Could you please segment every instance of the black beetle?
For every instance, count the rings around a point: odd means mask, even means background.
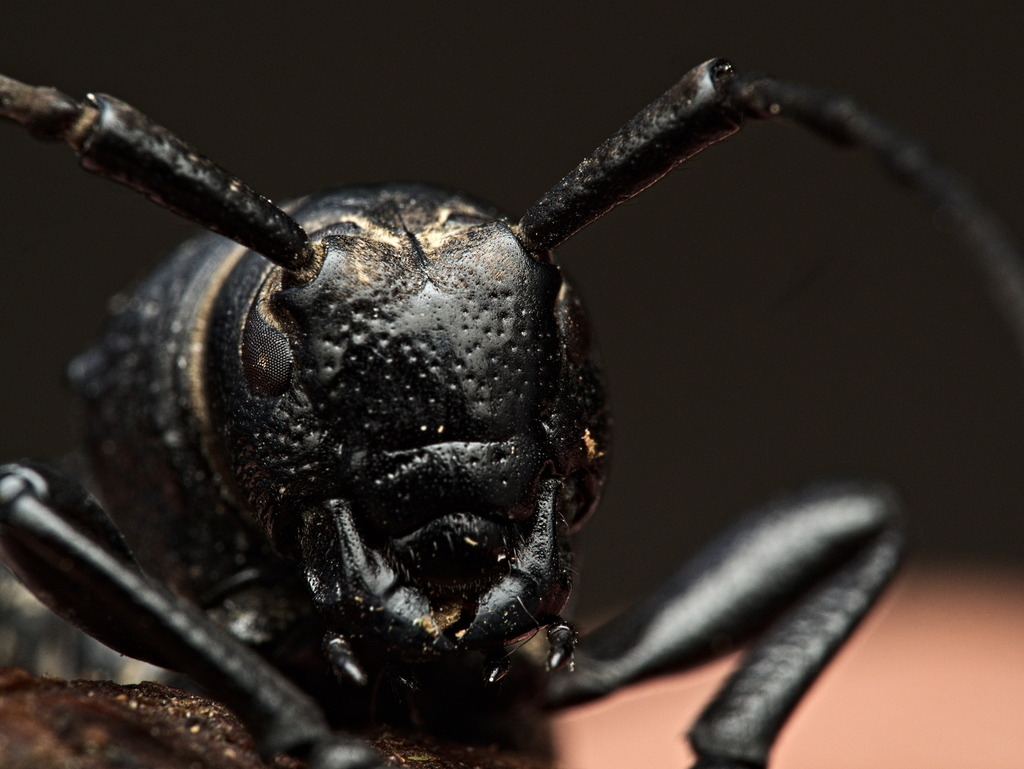
[[[104,509],[67,475],[33,463],[6,465],[0,478],[0,540],[7,564],[57,613],[119,651],[184,673],[236,710],[266,752],[308,754],[314,767],[378,766],[381,757],[331,726],[360,727],[370,718],[461,739],[528,745],[537,709],[591,700],[639,679],[696,664],[769,628],[690,733],[700,766],[764,766],[773,740],[792,709],[883,590],[898,565],[903,537],[893,497],[884,487],[850,483],[814,486],[759,511],[725,535],[646,600],[583,640],[561,615],[573,582],[571,534],[595,508],[604,474],[608,417],[580,303],[553,264],[552,248],[749,119],[791,118],[834,140],[867,147],[893,172],[947,210],[978,254],[1020,332],[1021,264],[999,223],[925,153],[850,102],[764,77],[736,77],[728,63],[718,59],[696,67],[534,204],[517,223],[459,193],[415,184],[352,188],[315,195],[278,208],[121,101],[97,94],[80,103],[58,92],[0,79],[0,112],[39,137],[71,143],[86,169],[128,185],[235,242],[208,235],[187,243],[117,309],[104,338],[72,363],[70,375],[84,412],[91,474]],[[568,671],[548,679],[517,643],[546,629],[546,667]]]

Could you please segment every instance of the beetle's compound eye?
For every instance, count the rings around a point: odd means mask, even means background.
[[[327,226],[322,229],[316,231],[315,236],[318,241],[322,241],[329,237],[344,236],[358,236],[363,230],[362,226],[357,222],[349,220],[344,220]]]
[[[261,291],[259,297],[253,303],[246,319],[242,334],[241,349],[242,366],[250,389],[256,394],[266,396],[277,396],[282,394],[290,385],[293,363],[293,354],[287,336],[268,319],[266,295]]]

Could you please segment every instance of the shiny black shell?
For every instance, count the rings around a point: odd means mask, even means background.
[[[145,568],[216,615],[244,639],[278,659],[282,645],[317,645],[324,625],[371,649],[385,636],[387,654],[417,660],[460,648],[464,633],[478,649],[519,637],[564,606],[573,577],[569,533],[594,509],[604,476],[608,426],[603,393],[581,306],[548,254],[526,253],[501,214],[458,193],[417,184],[335,190],[300,200],[287,207],[326,256],[316,280],[296,285],[259,255],[209,234],[184,244],[132,293],[116,298],[109,327],[98,343],[71,363],[70,378],[80,400],[95,487]],[[364,632],[367,616],[356,616],[365,595],[340,596],[351,569],[312,513],[340,500],[350,507],[355,527],[404,590],[397,613],[424,612],[426,631],[380,627]],[[554,489],[556,511],[550,549],[527,617],[485,617],[466,635],[489,590],[494,593],[521,546],[541,537],[530,529],[541,489]],[[445,621],[459,628],[441,636]]]

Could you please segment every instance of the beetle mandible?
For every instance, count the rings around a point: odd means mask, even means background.
[[[835,141],[869,148],[891,171],[952,214],[1022,337],[1020,260],[995,218],[919,148],[847,100],[760,76],[736,76],[728,62],[713,59],[690,71],[515,220],[460,193],[425,185],[380,185],[315,194],[279,208],[123,102],[97,93],[80,102],[53,90],[0,79],[0,113],[39,137],[69,142],[86,169],[125,184],[217,233],[188,241],[116,308],[104,337],[70,364],[70,378],[83,412],[93,498],[76,478],[35,462],[4,465],[0,478],[0,540],[7,565],[55,612],[115,650],[183,673],[229,705],[253,732],[263,754],[287,751],[326,769],[382,766],[383,759],[356,736],[333,731],[374,721],[415,727],[457,739],[530,745],[538,709],[588,701],[642,679],[697,664],[757,635],[759,640],[689,733],[700,767],[764,767],[775,736],[798,701],[868,611],[897,568],[904,540],[893,493],[881,486],[859,483],[817,484],[752,514],[649,597],[581,641],[563,613],[573,583],[572,535],[597,505],[605,472],[608,422],[600,376],[580,303],[553,261],[553,248],[696,153],[737,131],[746,120],[789,118]],[[543,630],[548,644],[540,664],[514,648]]]

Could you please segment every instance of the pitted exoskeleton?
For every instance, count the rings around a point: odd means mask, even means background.
[[[373,720],[469,740],[527,744],[539,710],[593,699],[638,680],[701,662],[769,627],[690,733],[702,767],[762,766],[783,721],[888,583],[899,562],[903,538],[892,493],[875,484],[817,484],[752,514],[646,600],[581,640],[562,614],[573,582],[572,533],[595,508],[605,473],[608,419],[596,360],[580,304],[555,264],[552,249],[695,153],[735,132],[745,120],[787,116],[836,141],[868,147],[897,175],[955,214],[1022,339],[1020,259],[993,217],[914,145],[846,101],[762,77],[738,77],[719,59],[694,69],[580,164],[516,221],[459,193],[420,184],[349,188],[315,195],[278,208],[121,101],[100,95],[81,101],[0,78],[0,112],[41,137],[70,142],[87,169],[122,182],[229,239],[208,235],[184,243],[141,287],[120,299],[104,337],[72,363],[69,376],[82,406],[90,474],[102,507],[75,481],[40,464],[7,465],[0,475],[0,544],[11,568],[57,612],[112,648],[184,673],[225,701],[245,721],[266,753],[282,749],[335,769],[380,765],[383,759],[353,736],[332,731]],[[546,673],[518,643],[546,630]]]

